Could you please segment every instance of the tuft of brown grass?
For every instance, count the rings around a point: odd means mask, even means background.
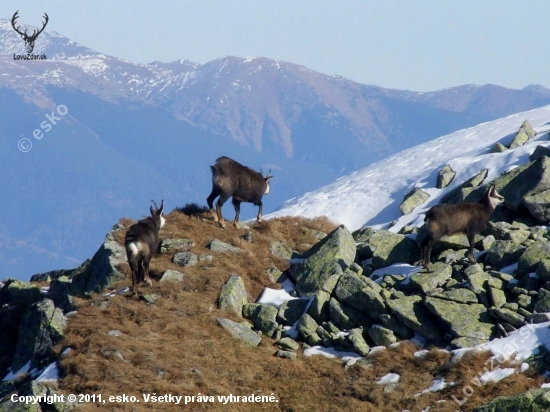
[[[213,256],[213,262],[204,260],[191,267],[181,268],[171,262],[174,252],[155,256],[151,262],[153,287],[140,287],[141,292],[154,293],[160,298],[152,305],[137,297],[117,296],[100,305],[101,298],[95,296],[90,300],[77,300],[78,313],[70,318],[68,336],[58,347],[59,352],[68,346],[74,349],[60,364],[63,378],[59,386],[64,393],[100,393],[105,397],[124,394],[138,396],[141,403],[83,404],[81,410],[106,409],[120,411],[173,410],[288,411],[421,411],[431,405],[431,411],[455,411],[459,408],[450,396],[459,396],[463,387],[478,371],[482,371],[488,354],[466,356],[455,365],[449,366],[449,353],[433,349],[422,360],[412,355],[418,348],[409,341],[370,356],[368,365],[356,364],[346,370],[342,361],[320,357],[306,357],[299,353],[296,361],[290,361],[274,357],[276,349],[273,340],[264,336],[259,346],[254,349],[235,339],[216,325],[216,317],[226,317],[239,322],[243,319],[218,310],[217,301],[221,287],[233,272],[243,278],[251,303],[257,299],[265,287],[278,288],[264,272],[268,267],[288,268],[288,262],[272,255],[269,250],[271,243],[277,239],[297,251],[318,242],[315,231],[331,232],[337,226],[324,218],[310,219],[286,217],[250,224],[248,229],[238,229],[231,226],[224,230],[211,220],[175,211],[166,216],[166,224],[160,232],[160,238],[192,238],[196,245],[189,250],[198,255],[209,254]],[[141,394],[180,395],[275,395],[278,403],[232,404],[210,403],[181,405],[144,403]],[[461,410],[469,411],[500,394],[512,394],[540,386],[540,378],[520,374],[495,384],[478,388]],[[238,254],[211,253],[205,246],[213,237],[245,250]],[[375,382],[390,371],[401,375],[400,385],[390,393]],[[433,380],[443,376],[447,382],[455,381],[457,385],[441,392],[416,395],[430,386]],[[166,269],[179,270],[185,274],[183,282],[159,284],[158,279]],[[248,230],[252,233],[252,243],[245,242],[242,237]],[[112,330],[120,330],[123,334],[117,337],[107,334]],[[114,286],[128,286],[130,277]],[[129,270],[126,263],[120,267],[128,276]],[[121,220],[127,228],[133,221]],[[120,241],[124,240],[124,231],[120,231]]]

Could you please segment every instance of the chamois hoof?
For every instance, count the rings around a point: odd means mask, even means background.
[[[239,229],[240,227],[238,222],[236,221],[234,221],[233,224],[235,227],[235,228]]]

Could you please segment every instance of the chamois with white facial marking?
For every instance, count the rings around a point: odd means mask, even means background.
[[[143,280],[151,287],[152,282],[149,276],[149,264],[151,259],[158,249],[159,237],[159,232],[165,223],[165,219],[162,215],[163,211],[163,200],[160,207],[153,201],[155,209],[150,205],[151,216],[143,219],[132,225],[128,230],[125,237],[125,246],[127,257],[132,273],[132,294],[136,294],[136,285]]]
[[[212,218],[219,223],[222,228],[226,228],[222,213],[222,207],[229,197],[232,197],[232,202],[236,212],[234,223],[235,227],[239,227],[240,202],[249,202],[259,207],[257,218],[257,222],[261,224],[262,218],[262,196],[268,194],[270,189],[269,184],[269,180],[273,177],[268,174],[264,177],[263,172],[257,172],[250,168],[245,166],[230,158],[223,156],[218,158],[213,166],[211,166],[213,187],[210,195],[208,196],[207,201]],[[214,199],[219,196],[216,205],[216,214],[213,205]]]
[[[484,198],[481,203],[470,202],[455,204],[443,204],[434,206],[427,211],[425,218],[426,235],[421,242],[421,257],[423,266],[430,272],[432,271],[430,259],[433,245],[443,236],[461,233],[466,234],[469,242],[468,258],[471,263],[475,263],[476,261],[473,255],[475,236],[484,230],[497,205],[504,201],[504,197],[497,192],[494,182],[490,185]]]

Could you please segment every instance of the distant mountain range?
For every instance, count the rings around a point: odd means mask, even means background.
[[[219,155],[228,155],[254,168],[273,169],[272,191],[265,200],[264,213],[274,210],[284,201],[317,188],[401,150],[469,126],[550,104],[550,90],[534,84],[518,91],[493,85],[478,86],[468,85],[427,93],[385,89],[319,73],[298,65],[266,58],[224,57],[202,65],[185,60],[140,64],[99,53],[56,33],[44,31],[37,39],[34,53],[48,55],[45,61],[14,60],[14,54],[25,54],[24,44],[7,20],[0,20],[0,191],[0,278],[10,277],[29,278],[33,273],[76,265],[93,253],[110,227],[122,216],[138,218],[147,213],[151,199],[164,199],[168,209],[193,201],[203,204],[211,188],[209,167]],[[17,149],[19,140],[28,138],[33,147],[27,154]],[[254,207],[243,205],[243,218],[254,216]],[[228,218],[234,217],[230,202],[224,209]],[[42,132],[40,140],[32,136],[35,129]],[[50,122],[50,130],[40,126]]]

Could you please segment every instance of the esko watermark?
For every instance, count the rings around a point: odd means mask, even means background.
[[[35,129],[33,132],[33,136],[36,140],[40,140],[44,137],[44,133],[51,131],[53,127],[62,119],[62,117],[68,114],[68,108],[64,105],[57,105],[56,111],[52,111],[51,114],[45,114],[46,120],[40,123],[40,129]],[[29,138],[24,138],[18,141],[18,146],[19,150],[24,153],[29,152],[32,148],[32,142]],[[60,117],[56,116],[57,113]]]

